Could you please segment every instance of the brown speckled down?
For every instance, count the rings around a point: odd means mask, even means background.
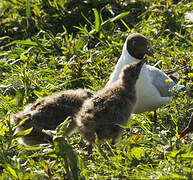
[[[42,133],[42,129],[51,130],[53,130],[68,117],[71,116],[71,118],[73,118],[75,113],[77,113],[82,105],[84,100],[92,96],[92,92],[86,89],[77,89],[75,90],[68,90],[53,94],[54,95],[47,96],[43,98],[38,99],[37,102],[27,105],[24,110],[14,115],[13,115],[11,119],[12,123],[17,124],[22,120],[26,118],[28,118],[24,124],[17,129],[17,131],[20,131],[28,129],[32,127],[34,127],[32,131],[29,135],[22,137],[22,142],[26,145],[32,145],[46,142],[46,138],[44,134]],[[73,120],[70,126],[69,133],[75,128],[74,124]]]
[[[140,61],[140,62],[127,65],[123,68],[122,73],[118,81],[110,85],[99,91],[92,97],[87,99],[83,104],[80,110],[74,119],[80,131],[88,142],[89,142],[88,153],[91,153],[92,149],[92,144],[95,140],[95,132],[97,135],[100,142],[104,139],[112,139],[114,144],[120,134],[123,129],[118,125],[126,125],[136,102],[135,85],[142,66],[144,65],[144,60]]]

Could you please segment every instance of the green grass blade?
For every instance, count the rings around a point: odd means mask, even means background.
[[[39,45],[35,42],[27,40],[18,40],[14,41],[12,41],[12,42],[8,44],[10,45],[17,44],[26,45],[33,46],[37,46]]]
[[[98,32],[99,32],[100,28],[100,19],[99,14],[97,10],[98,9],[93,8],[93,10],[95,18],[95,31]]]
[[[124,12],[116,16],[109,21],[114,22],[121,19],[126,16],[130,14],[130,11],[126,11],[128,12]]]
[[[30,134],[33,129],[33,126],[32,128],[22,131],[19,132],[12,137],[15,139],[16,139],[16,138],[24,136]]]
[[[27,21],[27,25],[28,27],[30,23],[29,22],[31,18],[31,13],[30,0],[26,0],[26,13]]]
[[[16,179],[18,179],[18,177],[16,171],[12,168],[10,164],[4,164],[3,167],[5,168],[8,173],[10,173],[10,175]]]
[[[82,13],[81,14],[84,18],[91,26],[92,28],[96,27],[92,24],[94,23],[90,23],[92,22]]]

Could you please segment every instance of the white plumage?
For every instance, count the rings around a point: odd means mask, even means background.
[[[137,101],[133,111],[135,114],[140,113],[142,113],[146,111],[150,111],[155,110],[163,105],[167,103],[171,100],[171,96],[170,89],[174,88],[175,89],[180,89],[184,86],[180,85],[177,85],[172,79],[159,69],[153,66],[148,65],[144,64],[136,84],[136,91]],[[118,80],[120,74],[123,67],[126,65],[131,63],[140,61],[141,59],[134,57],[137,52],[137,48],[140,48],[139,49],[143,55],[147,54],[151,55],[151,53],[148,49],[148,45],[147,41],[145,37],[139,34],[133,34],[129,36],[128,36],[127,40],[126,40],[122,50],[122,53],[108,82],[106,86],[108,86],[114,82]],[[132,57],[128,51],[131,50],[131,52],[134,48],[135,47],[130,48],[133,44],[136,45],[136,51],[132,52],[133,56]],[[128,40],[132,42],[133,41],[136,43],[128,43]],[[169,79],[168,83],[166,80]],[[142,46],[146,46],[147,47],[142,47]]]

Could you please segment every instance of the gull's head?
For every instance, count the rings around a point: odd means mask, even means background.
[[[148,56],[154,57],[152,51],[149,50],[148,46],[148,42],[146,38],[142,35],[138,33],[134,33],[136,34],[132,34],[128,36],[125,43],[125,47],[128,53],[133,57],[140,60],[143,59],[145,54],[150,55]]]

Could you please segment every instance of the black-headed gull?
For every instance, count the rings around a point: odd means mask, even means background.
[[[171,99],[171,98],[170,88],[179,89],[183,87],[182,85],[177,85],[172,79],[159,69],[153,66],[152,66],[145,64],[144,65],[140,73],[138,80],[136,84],[136,89],[137,101],[133,111],[133,113],[137,114],[138,113],[142,113],[146,111],[151,111],[155,110],[163,105],[167,104]],[[146,38],[142,35],[137,33],[136,34],[132,34],[128,36],[123,47],[122,52],[122,53],[108,82],[106,86],[108,86],[114,82],[118,80],[120,74],[122,69],[124,66],[133,62],[137,62],[142,60],[143,59],[145,54],[146,54],[153,57],[153,56],[152,52],[148,49],[148,42]]]

